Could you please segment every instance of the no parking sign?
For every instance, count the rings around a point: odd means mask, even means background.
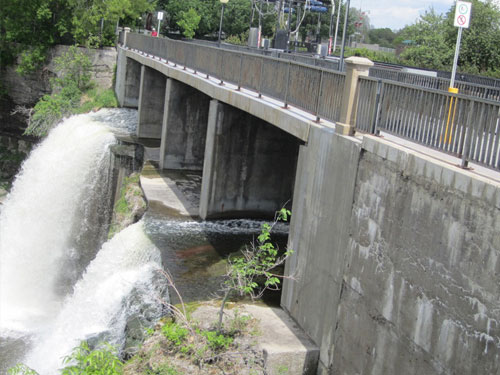
[[[470,19],[471,9],[472,4],[470,2],[458,1],[457,0],[454,22],[454,26],[462,28],[468,28],[470,23]]]

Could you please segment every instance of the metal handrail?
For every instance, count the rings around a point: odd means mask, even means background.
[[[500,169],[500,103],[496,101],[446,92],[437,89],[369,77],[359,77],[356,129],[373,135],[383,131],[397,135],[461,158],[463,167],[473,161],[494,169]],[[346,74],[331,70],[293,61],[240,51],[225,50],[210,46],[162,38],[155,38],[131,33],[127,38],[128,47],[166,60],[218,79],[258,93],[282,101],[285,107],[291,105],[315,115],[317,120],[323,119],[335,122],[339,120]]]

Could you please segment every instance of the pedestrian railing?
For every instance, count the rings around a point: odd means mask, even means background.
[[[500,102],[485,100],[460,94],[453,94],[433,89],[429,89],[388,81],[376,81],[370,78],[360,77],[357,129],[375,134],[382,131],[396,135],[442,151],[455,156],[462,158],[462,165],[466,166],[471,161],[496,169],[500,169]]]
[[[260,95],[264,95],[284,102],[285,107],[289,104],[315,115],[318,119],[322,118],[332,121],[338,121],[345,77],[345,73],[330,71],[305,64],[271,57],[235,51],[219,49],[215,47],[173,40],[165,38],[154,38],[138,34],[129,34],[127,38],[127,47],[159,57],[176,64],[180,64],[196,71],[219,79],[224,82],[235,84],[240,88],[254,90]]]
[[[462,158],[462,167],[471,161],[496,169],[500,169],[500,102],[459,94],[454,94],[433,88],[426,88],[411,84],[360,76],[358,81],[357,90],[355,127],[358,131],[374,134],[384,131],[437,149],[455,156]],[[317,120],[323,119],[337,123],[340,119],[346,75],[340,72],[289,60],[244,52],[220,49],[212,46],[161,38],[155,38],[137,34],[128,34],[126,38],[127,47],[188,68],[237,86],[284,102],[284,107],[291,105],[315,115]]]

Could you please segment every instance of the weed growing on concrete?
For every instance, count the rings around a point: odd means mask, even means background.
[[[254,300],[260,298],[266,290],[279,290],[280,284],[280,276],[272,272],[277,266],[284,263],[287,258],[294,252],[290,249],[287,249],[282,256],[278,256],[278,249],[271,241],[271,233],[274,226],[280,221],[288,221],[288,217],[292,214],[289,210],[282,208],[276,215],[275,219],[271,224],[265,223],[262,225],[261,232],[256,241],[242,251],[242,257],[233,258],[228,259],[228,269],[225,280],[222,286],[223,297],[219,313],[217,331],[221,332],[225,305],[232,292],[241,296],[248,295]]]

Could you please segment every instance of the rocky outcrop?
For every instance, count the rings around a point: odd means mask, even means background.
[[[15,104],[30,106],[34,104],[44,95],[50,92],[50,78],[57,76],[57,71],[53,60],[68,51],[69,46],[58,45],[54,47],[49,51],[47,63],[39,70],[34,73],[22,76],[16,72],[17,65],[8,66],[0,71],[0,79],[8,92],[8,94]],[[110,47],[99,49],[88,49],[82,48],[88,55],[92,63],[92,77],[99,87],[110,88],[112,84],[114,69],[116,62],[116,50]]]

